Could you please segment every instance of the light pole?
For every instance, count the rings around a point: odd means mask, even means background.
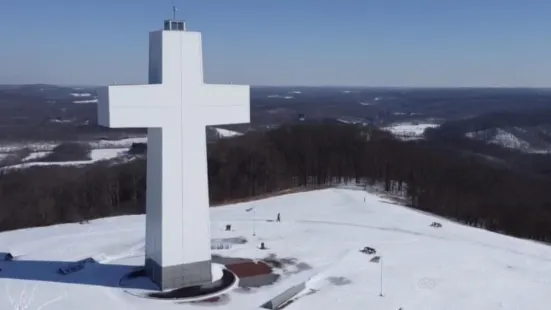
[[[383,256],[380,256],[380,296],[383,297]]]
[[[253,236],[256,236],[256,210],[253,206],[252,212],[253,210]]]
[[[255,225],[256,217],[256,212],[255,207],[252,207],[245,210],[247,212],[251,212],[252,210],[252,224],[253,236],[256,236],[256,223]]]

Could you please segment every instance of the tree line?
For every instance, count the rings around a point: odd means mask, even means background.
[[[209,189],[211,205],[220,204],[267,195],[289,189],[325,187],[340,182],[350,182],[365,185],[382,184],[386,192],[403,194],[410,207],[440,215],[462,223],[516,236],[545,241],[551,240],[551,179],[546,176],[489,164],[477,157],[434,141],[400,141],[393,138],[389,133],[372,128],[341,124],[309,123],[282,126],[266,132],[251,132],[241,136],[216,141],[208,144]],[[146,166],[144,157],[120,164],[102,162],[82,167],[36,167],[0,173],[0,231],[29,227],[81,221],[108,216],[143,213],[145,209]],[[146,148],[135,145],[133,153],[143,152]]]

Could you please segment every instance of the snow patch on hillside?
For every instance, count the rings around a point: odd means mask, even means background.
[[[520,139],[514,135],[508,132],[501,129],[497,129],[497,134],[491,139],[490,143],[501,145],[509,148],[522,149],[527,149],[531,146],[527,142]]]
[[[361,118],[349,117],[340,117],[336,119],[339,122],[347,124],[352,124],[356,125],[360,124],[367,125],[369,122],[366,120]]]
[[[147,143],[147,137],[131,137],[133,138],[129,138],[117,140],[102,140],[90,142],[91,147],[94,148],[114,148],[112,147],[119,148],[125,147],[127,148],[131,147],[133,143]]]
[[[33,152],[28,156],[23,159],[24,162],[34,160],[47,156],[51,152]]]
[[[98,99],[89,99],[87,100],[77,100],[73,101],[73,103],[78,104],[84,104],[97,103],[98,101]]]
[[[8,153],[17,151],[18,149],[27,148],[34,152],[50,151],[62,142],[46,141],[43,142],[32,142],[12,143],[0,144],[0,153]],[[128,138],[117,140],[101,140],[88,142],[91,148],[95,149],[100,148],[121,148],[125,147],[127,148],[131,147],[133,143],[147,143],[147,137],[134,137],[132,138]]]
[[[289,99],[293,99],[294,97],[295,96],[283,95],[285,96],[274,94],[273,95],[269,95],[266,97],[271,98],[280,98],[288,100]]]
[[[542,151],[535,150],[531,147],[530,143],[518,137],[514,134],[498,127],[497,129],[492,129],[466,133],[465,136],[469,138],[484,141],[488,143],[497,145],[508,148],[515,149],[525,152],[530,153],[537,153]]]
[[[29,156],[25,158],[23,163],[15,165],[7,166],[0,169],[1,170],[26,169],[25,168],[40,166],[79,166],[86,165],[106,160],[111,160],[126,154],[125,153],[129,150],[126,148],[121,148],[119,149],[112,148],[108,149],[95,149],[91,150],[90,155],[90,160],[79,161],[61,162],[28,162],[31,160],[35,160],[39,158],[43,157],[49,154],[49,152],[39,152],[33,153]]]
[[[384,98],[380,97],[375,97],[371,100],[363,100],[359,102],[360,105],[367,106],[371,106],[379,104],[381,102],[377,102],[380,101]]]
[[[93,95],[90,93],[71,93],[71,96],[76,97],[90,97]]]
[[[91,161],[94,162],[105,160],[110,160],[120,156],[124,154],[128,151],[128,148],[113,148],[111,149],[93,149],[90,153]]]
[[[59,119],[50,119],[50,122],[55,123],[65,124],[72,123],[73,123],[77,120],[75,119],[61,119],[57,118]]]
[[[220,137],[223,138],[238,136],[240,136],[244,134],[242,133],[225,129],[221,128],[213,128]]]
[[[390,131],[394,135],[399,138],[404,140],[408,140],[419,139],[423,137],[424,131],[428,128],[435,128],[439,126],[438,124],[424,123],[399,123],[395,124],[381,128],[384,130]]]

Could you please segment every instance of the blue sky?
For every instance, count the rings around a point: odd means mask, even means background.
[[[339,85],[362,86],[520,86],[551,87],[551,1],[546,0],[215,0],[175,0],[180,9],[179,16],[187,20],[189,29],[203,32],[205,80],[211,83],[242,83],[256,85]],[[160,28],[164,19],[170,17],[172,0],[0,0],[0,83],[46,83],[100,85],[112,83],[145,83],[147,79],[148,32]]]

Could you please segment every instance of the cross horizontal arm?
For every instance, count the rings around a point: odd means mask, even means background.
[[[98,96],[98,125],[113,128],[138,128],[161,127],[167,117],[174,114],[175,106],[167,105],[167,93],[162,84],[153,84],[149,85],[119,85],[100,88],[97,92]]]
[[[207,126],[227,124],[238,124],[250,122],[250,87],[243,85],[227,85],[205,84],[203,88],[203,102],[200,106]]]

